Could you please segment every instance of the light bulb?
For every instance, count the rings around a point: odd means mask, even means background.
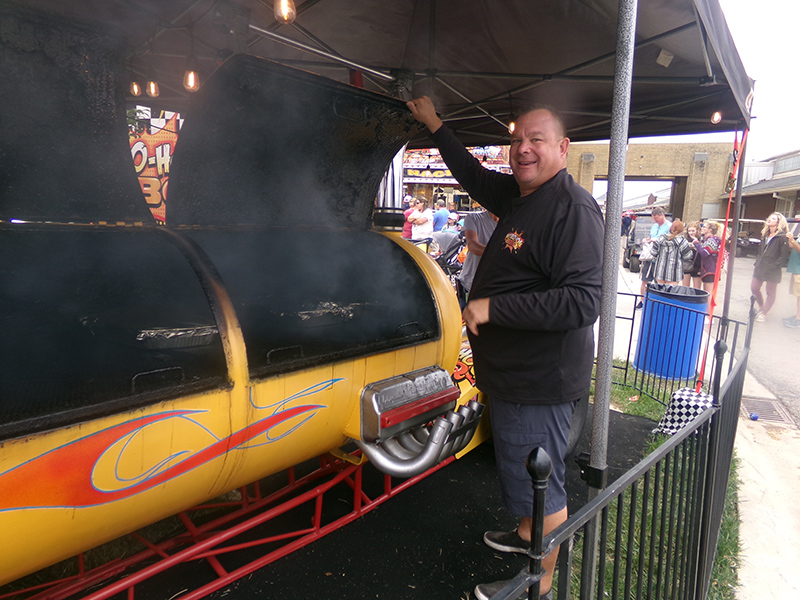
[[[193,70],[187,70],[184,75],[183,84],[186,90],[192,92],[196,92],[199,88],[199,78],[197,72]]]
[[[134,81],[131,81],[129,90],[132,96],[140,96],[142,92],[141,86],[139,85],[137,81],[133,80]]]
[[[146,92],[148,96],[153,97],[158,97],[160,93],[159,84],[154,80],[149,80],[146,85]]]
[[[514,133],[516,125],[514,120],[510,121],[508,128],[509,133]]]
[[[721,122],[722,118],[722,114],[718,111],[717,111],[713,113],[711,117],[711,121],[713,124],[717,124]]]
[[[198,62],[196,56],[191,55],[187,60],[186,70],[183,79],[183,84],[186,90],[191,92],[195,92],[199,90],[200,84],[199,71],[197,63]]]
[[[148,96],[153,97],[158,97],[160,93],[159,85],[156,81],[155,69],[151,66],[148,70],[147,75],[147,81],[145,86],[145,90]]]
[[[284,24],[291,24],[296,19],[296,8],[294,0],[274,0],[274,15],[276,20]]]

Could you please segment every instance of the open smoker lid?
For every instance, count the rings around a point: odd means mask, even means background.
[[[230,225],[367,227],[379,184],[394,155],[423,127],[414,120],[403,101],[354,87],[248,55],[235,55],[223,64],[206,83],[187,112],[173,160],[166,222],[169,226],[190,225]]]
[[[13,4],[0,3],[0,162],[0,220],[83,222],[153,221],[138,184],[128,142],[124,96],[121,87],[125,47],[120,32],[104,24],[75,22]]]

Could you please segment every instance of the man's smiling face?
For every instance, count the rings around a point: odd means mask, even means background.
[[[566,159],[569,142],[558,119],[547,109],[537,109],[523,115],[517,120],[515,130],[511,136],[510,157],[511,168],[520,188],[521,196],[530,194],[555,175],[566,166]]]

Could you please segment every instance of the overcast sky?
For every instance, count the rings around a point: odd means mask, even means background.
[[[779,154],[800,149],[800,70],[798,66],[798,41],[800,25],[800,0],[719,0],[748,76],[756,80],[751,128],[746,156],[747,162],[766,159]]]

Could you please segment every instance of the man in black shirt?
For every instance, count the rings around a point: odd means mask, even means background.
[[[599,313],[602,274],[603,216],[595,200],[565,172],[569,143],[562,120],[551,108],[535,109],[519,117],[510,140],[510,162],[513,176],[485,169],[442,123],[430,99],[423,96],[407,103],[414,116],[427,126],[446,164],[467,193],[500,219],[476,271],[467,307],[462,311],[472,348],[478,388],[489,396],[496,460],[505,504],[521,520],[516,532],[485,532],[484,541],[498,551],[526,553],[530,545],[532,491],[524,460],[536,445],[545,448],[554,464],[546,498],[545,534],[567,519],[566,496],[564,488],[565,456],[570,420],[578,400],[588,401],[594,350],[593,325]],[[547,572],[540,582],[540,592],[549,595],[557,554],[553,553],[542,563]],[[475,593],[479,599],[489,598],[507,582],[477,585]]]

